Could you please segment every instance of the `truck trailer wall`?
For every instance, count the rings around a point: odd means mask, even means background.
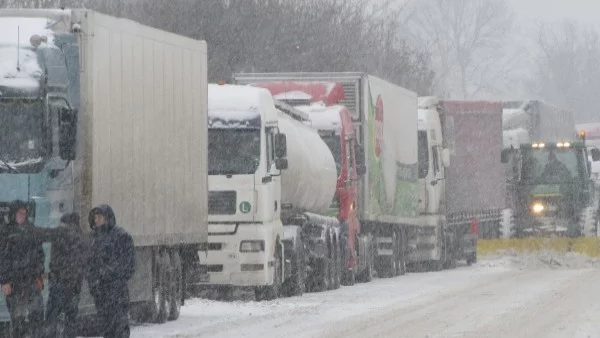
[[[534,139],[531,141],[549,141],[572,140],[576,135],[576,130],[574,116],[571,111],[540,101],[533,101],[531,109],[535,112],[539,120],[539,139]]]
[[[365,178],[362,212],[362,219],[373,221],[390,221],[398,223],[408,222],[413,223],[418,215],[417,135],[417,97],[415,93],[372,76],[365,76],[363,87],[363,108],[365,113],[364,138],[361,143],[364,144],[367,167]]]
[[[114,208],[118,223],[131,233],[137,246],[207,242],[207,48],[205,42],[194,40],[141,25],[132,21],[114,18],[91,11],[79,10],[76,14],[82,19],[81,50],[82,107],[79,116],[84,128],[78,136],[80,147],[77,161],[84,171],[82,192],[84,213],[97,204],[108,203]]]
[[[444,132],[447,138],[447,144],[450,151],[450,166],[446,170],[446,213],[465,212],[475,212],[483,210],[504,208],[506,192],[504,167],[501,161],[501,153],[503,145],[502,124],[502,108],[500,103],[479,101],[441,101],[442,112],[445,116]]]

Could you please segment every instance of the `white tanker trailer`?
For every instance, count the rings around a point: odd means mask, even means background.
[[[282,290],[289,295],[301,294],[307,285],[316,291],[338,287],[341,271],[338,222],[336,218],[324,216],[333,200],[336,188],[337,174],[333,156],[325,143],[311,126],[307,115],[289,106],[275,102],[268,90],[249,86],[221,85],[209,85],[208,95],[209,101],[209,251],[207,257],[207,268],[210,274],[210,284],[228,290],[232,287],[254,287],[257,300],[278,297]]]
[[[293,111],[291,107],[285,107],[278,102],[277,107],[277,123],[279,132],[286,135],[287,143],[287,156],[288,168],[281,173],[281,190],[282,210],[287,216],[306,211],[318,214],[325,214],[332,202],[336,187],[337,173],[334,159],[329,148],[321,138],[317,131],[310,126],[310,121],[298,111]],[[305,120],[299,121],[290,116]],[[292,112],[299,115],[287,115]]]

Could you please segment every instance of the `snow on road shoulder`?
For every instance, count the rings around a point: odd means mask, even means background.
[[[545,287],[550,272],[557,283],[579,271],[588,271],[599,266],[599,260],[572,253],[541,252],[526,254],[507,251],[499,254],[480,257],[479,262],[471,266],[461,266],[455,269],[437,272],[415,273],[388,279],[376,279],[371,282],[320,293],[306,293],[300,297],[283,298],[267,302],[244,301],[225,302],[201,299],[188,300],[183,308],[179,320],[160,325],[137,326],[132,331],[132,337],[264,337],[275,336],[298,337],[321,337],[333,326],[341,325],[370,314],[400,309],[427,308],[441,299],[450,299],[455,296],[474,293],[474,297],[486,290],[491,284],[515,281],[523,288],[518,279],[526,279],[527,288],[545,291],[551,286]],[[533,294],[528,296],[526,292],[515,304],[505,304],[507,309],[532,300]],[[550,270],[561,269],[556,276]]]
[[[450,289],[462,290],[476,283],[487,283],[513,268],[502,266],[490,267],[474,265],[470,267],[461,267],[456,270],[426,273],[416,273],[389,279],[376,279],[369,283],[361,284],[321,293],[306,293],[300,297],[283,298],[265,302],[243,301],[226,302],[198,299],[188,300],[183,308],[179,320],[160,325],[137,326],[132,331],[132,337],[254,337],[277,336],[289,332],[289,337],[305,337],[318,336],[331,322],[341,319],[348,318],[399,304],[411,304],[418,302],[431,300]]]
[[[600,259],[590,257],[574,252],[559,252],[546,250],[538,252],[532,252],[528,253],[518,252],[514,250],[508,250],[497,253],[481,256],[478,266],[483,267],[501,267],[525,269],[541,269],[545,268],[556,269],[569,269],[596,268],[600,268]]]

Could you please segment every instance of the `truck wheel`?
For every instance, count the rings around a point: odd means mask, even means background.
[[[171,304],[171,294],[170,296],[171,279],[170,258],[167,252],[163,251],[160,255],[160,269],[159,273],[162,275],[161,282],[158,289],[160,290],[160,310],[156,318],[155,323],[162,323],[166,322],[170,314]]]
[[[166,254],[156,253],[153,260],[154,268],[152,279],[152,292],[153,300],[146,306],[147,312],[146,320],[144,321],[155,323],[164,323],[167,319],[167,302],[166,298],[165,285],[167,282],[167,270],[165,265],[169,264],[165,258]]]
[[[171,260],[172,273],[171,284],[171,290],[172,290],[170,294],[171,298],[169,315],[168,320],[172,321],[179,319],[182,304],[183,294],[183,287],[184,287],[182,275],[182,265],[180,256],[177,251],[173,251],[170,256]]]
[[[374,257],[370,257],[368,265],[364,275],[364,282],[368,282],[372,281],[373,277],[374,263]]]
[[[455,232],[452,235],[446,238],[446,243],[448,246],[446,250],[446,256],[443,262],[443,269],[452,269],[456,268],[457,264],[458,245],[457,240],[458,242],[458,237]]]
[[[478,254],[474,253],[467,258],[466,262],[469,266],[477,262],[477,255]]]
[[[406,232],[403,228],[400,233],[399,246],[398,250],[399,258],[399,269],[400,267],[399,275],[403,275],[406,274],[407,270],[406,261]]]
[[[364,269],[358,270],[356,274],[356,281],[361,283],[370,282],[372,279],[373,273],[372,266],[373,268],[374,257],[372,239],[368,237],[363,241],[356,241],[365,247],[362,251],[364,253],[364,257],[361,257],[357,247],[357,257],[361,258],[360,267],[364,266]],[[362,261],[366,262],[363,265]]]
[[[399,276],[402,274],[403,268],[403,261],[401,253],[401,246],[402,248],[401,240],[401,236],[398,236],[398,232],[394,232],[392,236],[393,248],[394,248],[393,252],[393,256],[392,269],[393,276]]]
[[[370,282],[372,279],[373,275],[373,271],[374,259],[371,253],[369,256],[365,259],[367,259],[367,263],[365,269],[362,271],[360,273],[357,277],[359,282],[364,282],[362,283]]]
[[[341,251],[339,245],[339,241],[334,241],[333,245],[333,249],[334,257],[332,260],[333,266],[332,265],[333,275],[332,273],[333,280],[332,285],[332,289],[338,289],[340,288],[341,280],[342,269],[341,258]]]
[[[291,277],[284,283],[284,287],[286,296],[301,296],[304,292],[306,288],[305,260],[304,253],[301,249],[301,246],[298,246],[298,251],[294,253],[292,266],[293,272]]]
[[[377,258],[377,269],[378,277],[383,278],[390,278],[398,275],[399,268],[398,263],[398,254],[397,250],[398,244],[397,235],[394,230],[392,233],[392,239],[391,243],[392,253],[390,256],[381,256]]]
[[[345,286],[353,286],[356,282],[356,277],[355,270],[353,269],[344,268],[344,272],[342,278],[341,284]]]
[[[331,278],[331,273],[330,262],[328,257],[323,257],[316,262],[317,269],[313,273],[313,277],[312,275],[313,280],[312,291],[319,292],[325,291],[330,288]]]

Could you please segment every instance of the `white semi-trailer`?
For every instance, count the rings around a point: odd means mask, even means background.
[[[133,315],[139,320],[161,322],[178,318],[186,283],[205,281],[208,275],[200,269],[198,253],[207,242],[207,56],[206,43],[87,10],[44,10],[2,9],[0,16],[0,212],[12,199],[28,200],[35,225],[41,227],[54,227],[62,213],[78,211],[84,221],[92,207],[101,203],[109,203],[116,212],[118,223],[134,237],[136,260],[135,273],[129,284]],[[85,284],[79,312],[83,317],[95,311]],[[4,300],[0,300],[0,319],[7,322],[9,317]],[[89,231],[88,223],[83,221],[84,230]],[[51,247],[46,246],[47,259]]]

